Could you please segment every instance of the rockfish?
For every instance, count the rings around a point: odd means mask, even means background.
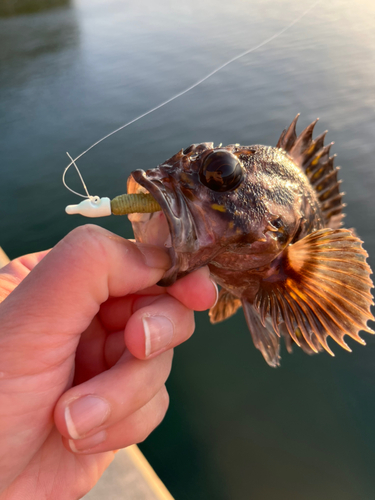
[[[283,131],[276,147],[259,145],[243,146],[236,144],[214,147],[213,143],[194,144],[178,153],[154,169],[133,171],[128,181],[128,193],[149,193],[161,207],[161,211],[130,215],[136,241],[168,247],[173,264],[159,284],[164,286],[204,265],[208,265],[213,279],[221,287],[218,302],[209,312],[211,322],[215,323],[230,317],[242,306],[254,343],[270,366],[279,366],[281,337],[290,353],[294,343],[310,354],[325,350],[333,354],[327,342],[329,336],[345,349],[350,350],[344,339],[345,334],[365,345],[358,331],[365,330],[373,333],[366,321],[374,319],[370,311],[372,303],[370,269],[366,262],[367,254],[354,231],[341,228],[343,202],[333,156],[329,156],[331,144],[324,146],[325,133],[313,139],[314,121],[297,137],[295,130],[298,114],[288,129]]]

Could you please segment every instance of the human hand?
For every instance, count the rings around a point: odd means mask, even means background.
[[[162,249],[129,242],[101,228],[89,225],[74,230],[51,251],[22,257],[13,261],[0,271],[0,450],[0,498],[8,500],[19,499],[78,499],[90,490],[113,459],[114,450],[142,441],[163,420],[168,404],[168,397],[164,384],[171,370],[172,348],[187,339],[194,331],[193,310],[203,310],[212,306],[216,298],[216,288],[210,280],[207,268],[200,269],[167,288],[154,286],[170,266],[169,257]]]

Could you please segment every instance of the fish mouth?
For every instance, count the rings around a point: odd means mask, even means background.
[[[169,286],[189,272],[189,257],[198,249],[198,241],[196,227],[191,213],[180,189],[163,168],[146,171],[140,169],[132,172],[128,180],[128,193],[149,193],[161,206],[162,211],[143,214],[132,214],[128,216],[132,224],[136,240],[140,242],[159,246],[167,249],[172,261],[172,266],[157,284],[161,286]]]

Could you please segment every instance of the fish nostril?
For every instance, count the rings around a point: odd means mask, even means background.
[[[282,217],[278,217],[278,218],[272,221],[272,225],[276,228],[278,229],[282,229],[284,226],[284,224],[281,218]]]
[[[187,155],[195,148],[196,144],[193,144],[191,145],[185,149],[183,150],[183,154],[186,155]]]

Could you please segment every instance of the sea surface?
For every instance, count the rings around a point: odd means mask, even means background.
[[[227,60],[271,37],[298,17],[311,3],[287,0],[177,1],[75,0],[57,8],[0,19],[0,244],[11,258],[53,246],[72,229],[88,221],[78,216],[66,216],[64,206],[80,200],[63,187],[60,175],[68,162],[66,152],[76,156],[104,135],[188,87]],[[375,496],[375,338],[366,333],[367,348],[349,340],[351,354],[330,342],[336,358],[324,353],[311,357],[296,349],[292,356],[283,349],[280,369],[269,368],[253,345],[241,311],[234,318],[212,327],[205,312],[197,315],[197,329],[192,339],[176,349],[173,369],[168,385],[172,403],[163,424],[140,446],[160,476],[177,500],[373,500]],[[370,255],[369,263],[375,265],[375,1],[323,0],[294,26],[256,51],[230,65],[187,94],[101,143],[78,162],[91,194],[111,197],[125,192],[127,175],[135,168],[151,168],[192,143],[203,142],[275,145],[282,131],[300,111],[299,131],[319,116],[316,134],[329,128],[328,141],[335,141],[332,151],[337,154],[346,195],[346,227],[355,227]],[[127,238],[132,234],[128,219],[113,217],[94,221]],[[75,172],[69,172],[67,182],[75,189],[82,190]]]

